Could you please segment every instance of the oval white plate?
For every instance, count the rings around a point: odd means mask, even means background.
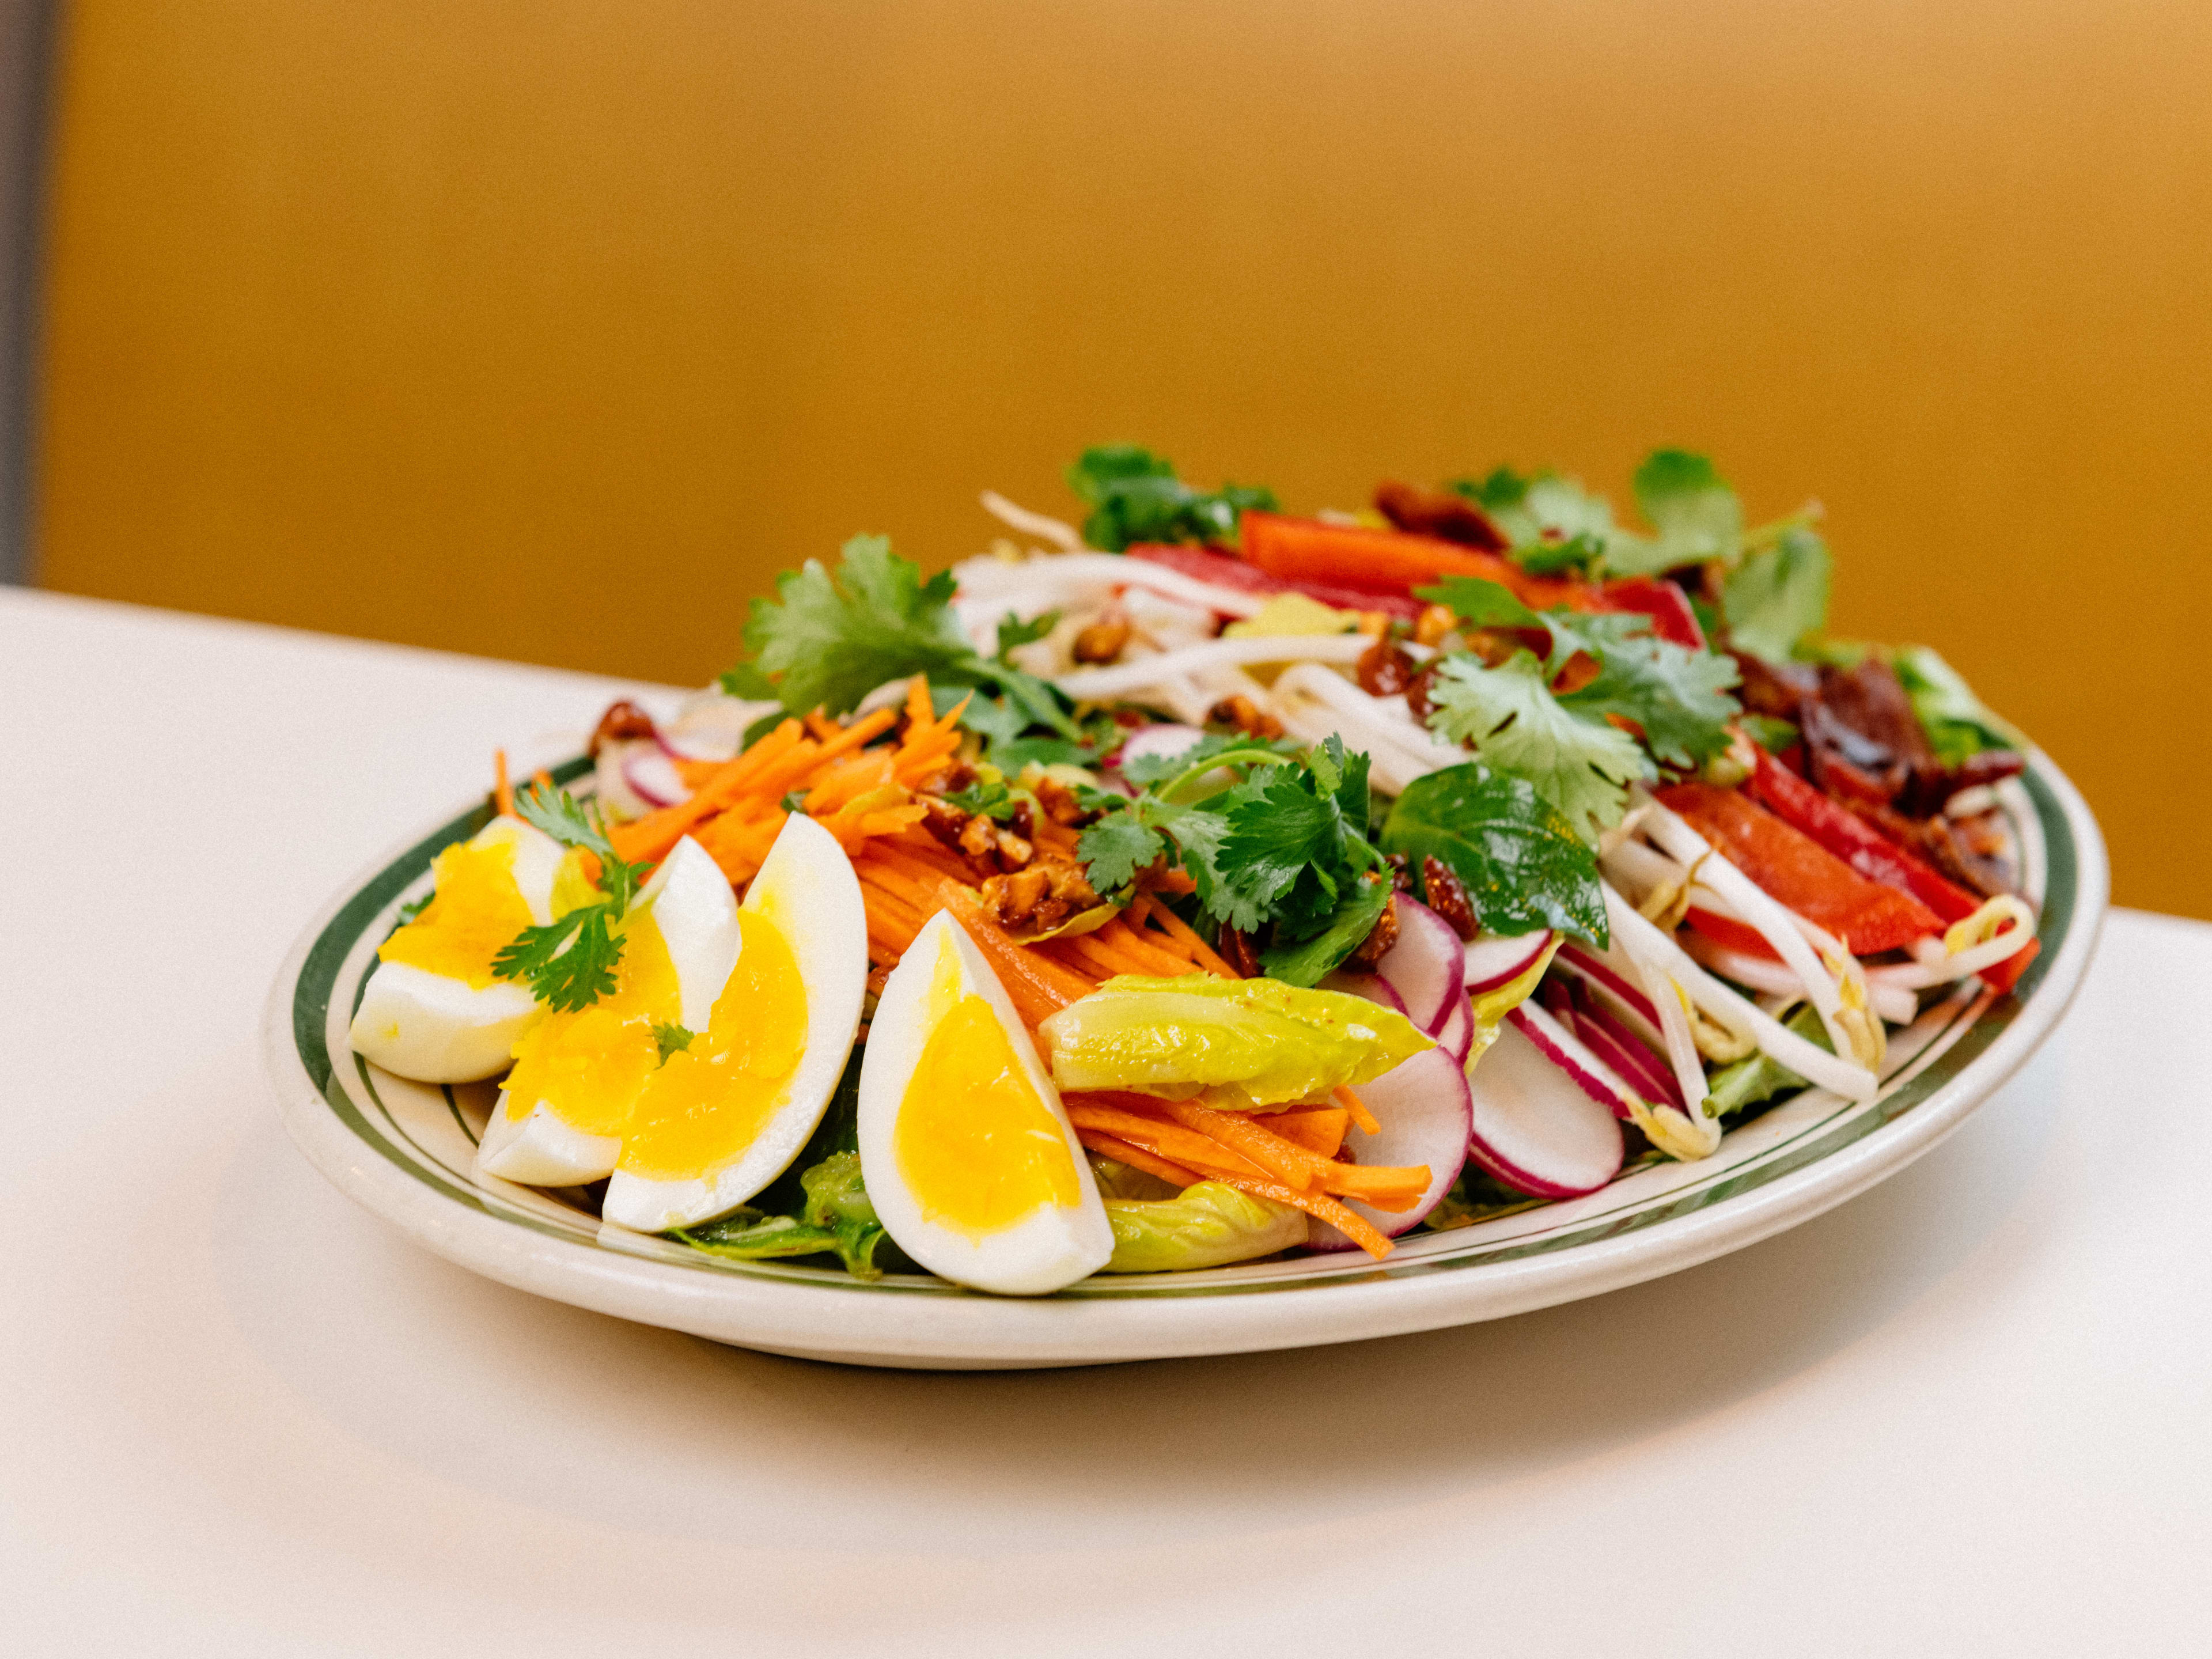
[[[264,1023],[265,1053],[288,1131],[309,1159],[346,1194],[446,1259],[518,1288],[608,1314],[772,1352],[851,1363],[936,1368],[1001,1368],[1091,1364],[1296,1346],[1396,1334],[1507,1316],[1625,1286],[1696,1264],[1801,1223],[1862,1191],[1933,1146],[2002,1084],[2054,1029],[2082,980],[2106,908],[2107,871],[2100,833],[2077,792],[2039,753],[2024,777],[1999,793],[2021,844],[2031,897],[2040,899],[2042,953],[2010,999],[1964,992],[1893,1037],[1892,1070],[1878,1101],[1860,1106],[1811,1089],[1730,1133],[1711,1160],[1640,1167],[1598,1194],[1443,1232],[1411,1235],[1383,1264],[1352,1253],[1182,1273],[1096,1278],[1053,1297],[1014,1301],[963,1291],[931,1278],[891,1275],[869,1284],[814,1267],[730,1261],[611,1227],[559,1197],[470,1176],[471,1156],[493,1091],[407,1084],[360,1060],[345,1039],[362,982],[402,902],[427,890],[430,860],[484,822],[484,805],[458,816],[390,859],[340,896],[304,934],[276,979]]]

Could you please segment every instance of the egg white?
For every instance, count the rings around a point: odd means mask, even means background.
[[[677,980],[684,1026],[701,1030],[738,960],[740,947],[737,907],[727,880],[706,850],[688,836],[678,842],[635,902],[637,908],[648,909],[661,934]],[[507,1091],[502,1091],[476,1153],[477,1172],[531,1185],[579,1185],[605,1178],[614,1173],[623,1144],[619,1137],[590,1133],[568,1124],[542,1100],[518,1115],[509,1115]]]
[[[693,1225],[727,1213],[765,1188],[793,1161],[817,1129],[848,1061],[865,999],[867,974],[866,911],[857,878],[844,851],[828,830],[802,814],[791,814],[747,891],[744,909],[777,919],[792,950],[806,1001],[807,1042],[780,1106],[747,1151],[729,1164],[691,1178],[662,1180],[615,1167],[601,1207],[605,1220],[645,1233]],[[714,999],[710,997],[696,1024],[685,1020],[693,1030],[706,1030]]]
[[[480,988],[410,964],[380,963],[369,976],[349,1034],[354,1049],[373,1063],[399,1076],[429,1084],[475,1081],[495,1075],[506,1067],[513,1043],[536,1016],[538,1005],[526,987],[501,981]],[[564,851],[552,838],[517,817],[497,817],[472,839],[471,846],[509,845],[513,849],[513,874],[536,926],[552,921],[552,892]]]
[[[933,1273],[959,1284],[1003,1294],[1044,1294],[1098,1271],[1113,1253],[1113,1234],[1089,1165],[1059,1095],[1010,999],[980,951],[949,914],[941,911],[929,920],[890,975],[872,1020],[859,1090],[859,1141],[865,1185],[879,1219],[901,1249]],[[975,1237],[927,1219],[897,1164],[894,1136],[908,1087],[929,1037],[932,984],[946,940],[955,952],[963,994],[980,994],[999,1020],[1024,1074],[1060,1127],[1077,1176],[1080,1197],[1073,1207],[1047,1204],[1007,1228]]]

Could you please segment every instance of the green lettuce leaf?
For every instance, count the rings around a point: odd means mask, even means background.
[[[2016,729],[1985,707],[1955,669],[1931,647],[1911,646],[1899,648],[1889,655],[1892,665],[1904,686],[1939,759],[1954,769],[1975,754],[1989,750],[2015,750],[2024,747],[2026,740]]]
[[[1172,1198],[1139,1200],[1108,1197],[1103,1201],[1115,1237],[1114,1251],[1103,1273],[1145,1273],[1196,1269],[1247,1261],[1304,1244],[1310,1231],[1305,1212],[1216,1182],[1201,1181]]]

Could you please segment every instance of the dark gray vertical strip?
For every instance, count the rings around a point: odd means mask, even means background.
[[[33,574],[31,507],[40,218],[46,149],[48,97],[55,6],[52,0],[0,0],[0,583],[26,583]]]

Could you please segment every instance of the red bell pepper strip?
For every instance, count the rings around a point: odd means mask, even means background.
[[[1694,906],[1686,908],[1685,920],[1694,929],[1728,948],[1747,955],[1778,962],[1783,958],[1759,931],[1745,923]]]
[[[1686,597],[1673,583],[1646,578],[1627,579],[1597,587],[1575,578],[1533,575],[1502,555],[1425,536],[1247,511],[1241,518],[1242,551],[1249,566],[1308,591],[1322,585],[1402,596],[1447,575],[1464,575],[1496,581],[1535,611],[1563,605],[1576,611],[1637,612],[1651,617],[1656,635],[1695,649],[1705,643]]]
[[[1941,874],[1935,868],[1897,844],[1855,812],[1834,801],[1759,748],[1754,773],[1747,787],[1752,795],[1785,822],[1807,835],[1870,879],[1912,895],[1946,923],[1960,921],[1979,908],[1981,901]]]
[[[1853,954],[1863,956],[1893,949],[1941,929],[1936,915],[1911,896],[1864,878],[1820,845],[1740,792],[1699,783],[1683,783],[1657,791],[1657,799],[1677,813],[1764,891],[1786,908],[1837,936]]]
[[[1127,549],[1128,556],[1167,568],[1213,585],[1259,594],[1298,592],[1335,608],[1353,611],[1381,611],[1398,620],[1416,621],[1425,604],[1406,594],[1370,592],[1334,582],[1295,580],[1273,575],[1233,556],[1187,546],[1139,544]]]

